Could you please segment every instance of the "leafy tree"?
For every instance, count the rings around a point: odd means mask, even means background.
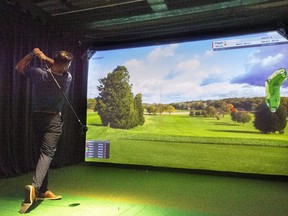
[[[244,111],[239,111],[235,110],[234,112],[231,112],[231,117],[232,121],[235,121],[239,123],[243,123],[243,124],[247,123],[251,121],[251,117],[248,112]]]
[[[287,115],[287,111],[285,107],[282,105],[281,104],[275,113],[275,119],[271,126],[272,126],[274,131],[271,132],[275,132],[277,131],[282,134],[283,132],[284,134],[284,130],[287,124],[287,120],[286,119]]]
[[[96,103],[96,99],[94,98],[92,99],[87,99],[87,109],[95,111]]]
[[[275,113],[271,112],[268,107],[265,103],[262,103],[256,108],[254,126],[255,128],[263,133],[274,133],[277,131],[282,134],[287,124],[286,118],[287,114],[286,109],[281,104]]]
[[[123,66],[119,66],[111,72],[106,77],[99,79],[100,85],[97,87],[99,91],[99,97],[97,97],[97,110],[104,126],[109,126],[113,128],[123,128],[128,129],[134,127],[138,125],[138,117],[135,117],[141,112],[135,111],[135,104],[137,103],[137,107],[139,107],[139,102],[134,102],[133,94],[131,90],[132,86],[129,82],[129,78],[130,78],[128,70]]]
[[[207,115],[207,111],[206,110],[202,110],[202,113],[204,117],[205,117],[209,116]],[[196,116],[200,116],[200,113],[198,112],[195,113]]]
[[[165,107],[165,111],[166,111],[170,114],[173,112],[177,111],[176,110],[172,105],[166,105]]]
[[[237,122],[237,118],[235,110],[234,112],[231,112],[230,117],[231,115],[231,120]]]
[[[240,121],[239,122],[244,124],[250,122],[251,120],[251,115],[250,117],[249,112],[248,112],[244,111],[246,112],[241,112],[240,117]]]
[[[139,125],[143,125],[145,121],[144,116],[144,109],[142,103],[142,94],[137,94],[134,99],[134,103],[136,114],[137,123],[136,126]]]
[[[163,104],[158,104],[156,105],[157,111],[160,115],[165,111],[165,105]]]
[[[229,114],[230,112],[230,108],[228,104],[226,102],[222,101],[219,108],[218,109],[219,114],[222,114],[223,118],[225,114]]]
[[[154,116],[157,112],[157,109],[155,105],[150,105],[152,106],[148,106],[146,109],[149,115],[154,114]]]
[[[281,105],[285,107],[286,110],[288,110],[288,97],[281,97]]]
[[[204,117],[215,117],[216,115],[216,108],[212,106],[208,106],[206,110],[206,115],[208,115]]]

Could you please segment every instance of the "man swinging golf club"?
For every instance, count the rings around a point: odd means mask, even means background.
[[[33,87],[32,109],[33,111],[32,120],[35,133],[35,138],[40,147],[40,154],[33,178],[32,185],[25,185],[25,197],[20,209],[20,213],[25,213],[32,205],[34,201],[47,199],[58,200],[63,197],[58,196],[51,192],[48,187],[48,171],[52,160],[56,150],[58,141],[62,132],[63,119],[61,115],[62,105],[64,100],[63,96],[59,90],[60,85],[62,91],[66,94],[72,81],[72,77],[68,70],[71,64],[73,58],[72,54],[66,51],[61,51],[52,59],[48,57],[38,48],[34,48],[32,52],[27,55],[17,63],[15,69],[26,77],[31,80]],[[35,56],[38,58],[51,68],[46,69],[39,67],[32,67],[28,64]],[[57,86],[54,79],[56,79],[59,85]]]

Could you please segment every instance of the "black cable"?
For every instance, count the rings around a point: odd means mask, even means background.
[[[77,120],[79,123],[81,127],[81,133],[86,133],[87,130],[88,132],[88,127],[82,123],[76,112],[68,99],[66,95],[63,91],[61,87],[50,69],[45,61],[46,60],[41,61],[44,62],[45,65],[47,70],[51,75],[55,83],[60,91],[62,95],[65,99],[67,103],[77,119]]]

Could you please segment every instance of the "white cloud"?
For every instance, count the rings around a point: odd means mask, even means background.
[[[174,56],[175,52],[175,50],[178,46],[178,44],[171,44],[171,45],[160,47],[158,47],[151,51],[147,57],[148,61],[154,61],[160,59],[158,58],[163,58],[170,57]]]
[[[182,71],[186,71],[197,70],[195,69],[199,68],[200,64],[201,63],[199,59],[197,59],[193,58],[195,59],[190,59],[179,63],[176,67],[178,70]]]
[[[246,60],[246,64],[248,65],[252,65],[259,64],[261,62],[261,58],[259,56],[260,52],[261,51],[257,50],[252,52],[247,56]]]
[[[128,71],[132,70],[131,71],[139,70],[143,71],[145,68],[145,62],[142,60],[135,59],[131,59],[127,61],[123,64],[128,70]]]
[[[284,55],[280,53],[274,56],[268,56],[262,60],[262,66],[265,67],[277,64],[278,63],[284,58]]]

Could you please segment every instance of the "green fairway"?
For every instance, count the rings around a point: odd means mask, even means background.
[[[286,129],[284,134],[262,134],[253,127],[252,121],[244,125],[235,123],[227,116],[218,120],[215,118],[191,117],[186,114],[162,115],[145,116],[145,125],[129,130],[115,129],[102,126],[101,121],[97,113],[88,112],[87,121],[89,129],[86,140],[110,140],[110,159],[90,159],[86,161],[90,161],[155,166],[179,168],[198,169],[222,171],[280,175],[288,175],[288,131]]]

